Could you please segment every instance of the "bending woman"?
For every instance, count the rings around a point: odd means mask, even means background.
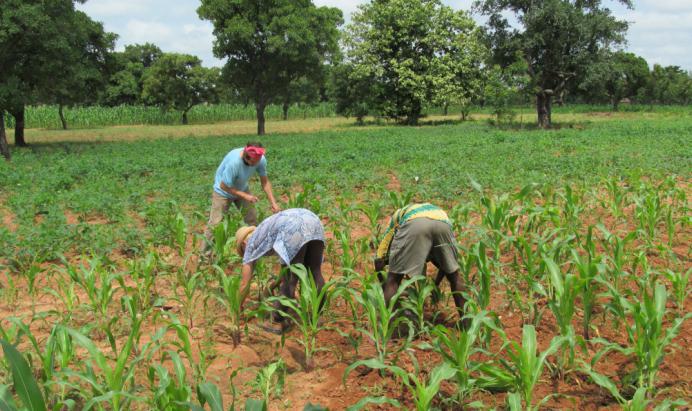
[[[298,281],[298,277],[288,269],[288,265],[303,264],[313,276],[318,292],[325,284],[321,271],[322,258],[325,245],[325,239],[324,230],[320,220],[314,213],[306,209],[297,208],[284,210],[265,219],[256,227],[252,226],[242,227],[236,232],[236,244],[238,253],[243,256],[241,288],[241,306],[248,295],[256,261],[262,256],[277,255],[281,261],[282,269],[280,291],[282,295],[288,298],[295,298],[295,292]],[[280,326],[281,331],[288,329],[288,321],[280,315],[278,311],[281,307],[280,303],[276,301],[273,318]]]

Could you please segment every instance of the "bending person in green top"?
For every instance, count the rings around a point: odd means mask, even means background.
[[[397,290],[404,276],[415,276],[426,275],[426,261],[431,261],[438,269],[436,285],[444,278],[448,279],[460,319],[462,319],[465,301],[461,293],[462,291],[456,245],[450,221],[446,213],[438,207],[427,203],[421,204],[410,204],[396,211],[393,215],[376,252],[375,265],[375,271],[383,271],[388,264],[388,274],[383,284],[384,297],[388,303]]]

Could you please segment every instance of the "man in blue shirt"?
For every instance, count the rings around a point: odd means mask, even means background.
[[[271,184],[267,176],[266,167],[267,161],[264,156],[265,150],[260,142],[249,142],[245,147],[232,150],[223,159],[216,172],[212,196],[212,204],[205,234],[207,241],[204,246],[204,252],[208,252],[209,247],[213,240],[213,228],[222,221],[224,216],[228,211],[231,203],[235,204],[243,216],[244,222],[249,225],[257,225],[257,215],[254,203],[258,201],[257,197],[250,193],[248,181],[255,172],[259,175],[262,188],[266,194],[270,202],[272,212],[277,213],[281,209],[276,202],[273,193]]]

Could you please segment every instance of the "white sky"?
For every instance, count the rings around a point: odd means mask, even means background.
[[[212,51],[213,34],[211,24],[198,18],[196,11],[200,0],[88,0],[84,5],[77,5],[93,19],[104,23],[105,29],[118,34],[117,50],[122,50],[126,44],[150,42],[159,46],[163,51],[193,54],[201,58],[205,66],[220,66],[224,63],[214,57]],[[630,10],[613,1],[604,0],[604,4],[611,9],[616,16],[631,23],[627,36],[628,43],[625,49],[645,58],[650,64],[677,65],[686,70],[692,70],[692,0],[634,0],[635,8]],[[351,13],[365,0],[313,0],[315,4],[341,8],[347,22]],[[442,0],[455,9],[469,10],[473,0]],[[477,16],[473,16],[478,21],[482,20]]]

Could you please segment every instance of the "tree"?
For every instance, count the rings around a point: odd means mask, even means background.
[[[618,110],[618,106],[621,100],[625,98],[634,99],[648,83],[650,75],[648,65],[645,59],[634,54],[619,51],[614,53],[608,52],[598,61],[593,63],[587,68],[585,78],[580,85],[580,89],[587,95],[598,101],[607,99],[612,106],[613,110]]]
[[[527,73],[531,80],[531,87],[536,98],[536,108],[539,126],[546,128],[551,126],[551,105],[553,96],[561,95],[569,84],[582,76],[588,65],[598,57],[601,52],[616,44],[623,42],[628,23],[614,19],[609,9],[602,7],[601,0],[545,0],[541,1],[519,0],[478,0],[475,4],[476,9],[488,17],[486,29],[486,39],[493,52],[493,62],[503,67],[507,67],[515,61],[518,52],[525,61]],[[512,26],[507,19],[510,12],[517,21],[516,27]],[[631,0],[617,0],[631,8]]]
[[[124,52],[115,53],[110,76],[102,101],[104,105],[114,106],[127,104],[131,105],[135,104],[142,103],[143,76],[146,69],[150,67],[160,58],[163,53],[161,49],[152,43],[145,43],[143,44],[126,45]]]
[[[331,98],[336,102],[336,113],[348,117],[355,117],[358,124],[363,124],[364,117],[368,115],[370,110],[375,107],[375,101],[373,96],[377,94],[375,91],[378,86],[370,74],[356,71],[356,65],[352,63],[346,63],[335,66],[331,73],[330,82],[330,92]]]
[[[70,54],[63,62],[62,75],[49,84],[41,93],[43,102],[51,101],[57,104],[63,129],[67,129],[67,123],[64,116],[63,107],[78,104],[94,104],[98,102],[99,96],[105,88],[108,77],[108,69],[112,62],[112,52],[117,35],[104,31],[102,23],[93,21],[84,12],[76,11],[74,18],[73,30],[69,33],[65,33],[72,45],[68,50]]]
[[[244,95],[250,98],[255,104],[259,135],[265,134],[264,110],[267,105],[285,95],[290,84],[304,77],[309,79],[318,74],[322,65],[338,53],[338,26],[343,23],[341,11],[335,8],[317,7],[309,0],[202,0],[198,12],[200,18],[211,21],[214,27],[214,55],[219,58],[228,58],[223,70],[223,78]]]
[[[438,0],[376,0],[371,3],[363,5],[352,15],[352,23],[347,27],[345,40],[346,64],[353,65],[352,69],[345,69],[349,76],[357,81],[371,81],[372,105],[370,109],[379,114],[409,124],[417,124],[425,104],[442,104],[467,98],[473,89],[471,82],[477,77],[483,55],[483,48],[479,40],[473,20],[464,11],[455,11]]]
[[[40,0],[3,0],[0,10],[0,117],[8,110],[15,118],[15,146],[27,145],[24,139],[24,106],[37,100],[39,96],[52,88],[56,81],[65,77],[64,68],[75,62],[73,50],[75,46],[73,33],[80,30],[79,24],[84,22],[84,16],[75,11],[74,0],[53,0],[49,2]],[[5,136],[4,124],[0,123],[0,140]],[[0,142],[0,146],[6,146],[5,142]],[[9,150],[4,155],[9,158]]]
[[[142,96],[145,101],[157,105],[166,110],[174,109],[182,112],[182,124],[188,124],[187,112],[194,106],[204,102],[213,102],[217,100],[216,87],[219,77],[219,69],[201,67],[200,59],[191,55],[172,53],[165,53],[154,62],[145,72],[143,78],[143,87]]]
[[[316,82],[316,79],[310,79],[306,77],[303,77],[291,82],[279,99],[282,103],[282,116],[283,120],[288,120],[288,111],[291,104],[298,104],[306,108],[318,102],[320,98],[320,89],[324,81],[321,77]]]
[[[663,66],[655,64],[651,73],[651,77],[649,83],[646,88],[646,95],[650,102],[661,104],[689,104],[692,97],[692,75],[677,66]]]

